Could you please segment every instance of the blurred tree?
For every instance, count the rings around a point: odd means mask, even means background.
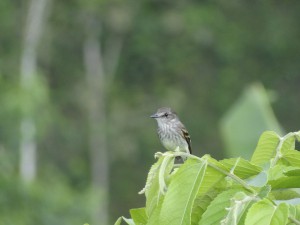
[[[116,20],[113,24],[120,29],[115,30],[114,27],[109,32],[109,39],[105,42],[101,41],[102,21],[96,19],[97,12],[89,6],[84,13],[85,19],[85,36],[83,49],[84,55],[84,63],[86,71],[86,92],[84,106],[86,104],[88,121],[88,137],[91,169],[92,187],[96,190],[100,190],[101,198],[98,200],[99,206],[94,208],[94,224],[101,222],[101,224],[108,224],[109,206],[109,154],[107,141],[108,129],[108,125],[107,108],[109,99],[108,92],[113,81],[116,69],[118,65],[124,37],[124,27],[128,25],[130,15],[132,12],[126,9],[119,5],[106,8],[109,10],[119,10],[118,14],[112,16],[112,20]],[[106,55],[102,52],[102,46],[104,46]]]
[[[39,93],[36,92],[38,78],[36,77],[38,72],[37,67],[37,49],[47,18],[48,12],[47,12],[50,0],[31,0],[28,7],[28,11],[24,28],[24,37],[22,54],[21,58],[20,75],[20,83],[23,94],[28,97],[27,101],[22,103],[22,115],[20,131],[21,131],[20,140],[20,173],[22,178],[26,181],[32,181],[35,177],[36,173],[37,155],[36,149],[37,144],[36,137],[36,124],[33,112],[33,107],[37,107],[35,100],[40,96],[34,96]]]
[[[94,209],[94,214],[95,216],[94,223],[101,220],[104,225],[108,224],[108,192],[109,188],[108,171],[108,165],[109,161],[107,149],[106,124],[105,100],[104,89],[105,87],[104,82],[105,80],[103,68],[103,64],[100,46],[98,39],[97,28],[89,23],[93,23],[90,17],[86,27],[86,39],[84,45],[84,57],[86,69],[87,90],[88,90],[86,97],[86,103],[88,111],[89,131],[89,146],[91,165],[91,170],[92,184],[93,188],[98,189],[102,193],[101,198],[98,200],[99,206]]]

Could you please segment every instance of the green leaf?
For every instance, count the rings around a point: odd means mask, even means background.
[[[270,162],[271,158],[274,157],[276,149],[279,143],[280,137],[279,135],[272,131],[266,131],[261,135],[258,143],[250,162],[254,164],[262,166],[267,163]]]
[[[164,200],[164,196],[160,196],[158,200],[159,200],[155,206],[152,213],[149,218],[148,221],[147,225],[157,225],[159,224],[159,220],[162,206],[162,204]]]
[[[119,217],[117,221],[116,221],[114,225],[121,225],[122,221],[122,219],[129,225],[136,225],[132,219],[128,219],[124,217]]]
[[[168,179],[174,164],[174,157],[170,156],[165,156],[162,163],[161,163],[158,176],[159,182],[159,187],[160,193],[164,195],[167,190],[166,180]]]
[[[157,178],[159,170],[160,167],[163,160],[163,157],[160,157],[157,162],[152,165],[150,169],[147,177],[146,184],[144,188],[141,192],[144,192],[146,196],[147,197],[150,193],[151,192],[150,187],[153,187],[153,183],[155,182],[155,178]]]
[[[270,184],[272,187],[272,189],[289,188],[299,188],[300,186],[300,176],[296,176],[292,177],[282,177],[275,180],[271,180],[267,183]]]
[[[296,191],[292,189],[279,189],[277,190],[272,190],[272,194],[276,200],[285,200],[289,199],[300,198],[300,193],[299,193]]]
[[[262,199],[268,196],[271,190],[271,186],[269,185],[267,185],[265,186],[260,189],[258,195],[257,193],[257,197],[261,198]]]
[[[265,130],[273,130],[280,134],[282,130],[273,112],[268,94],[264,87],[259,83],[255,83],[247,88],[234,105],[221,120],[221,136],[225,145],[225,151],[229,157],[241,156],[246,159],[250,159],[257,142],[259,135]]]
[[[146,214],[146,212],[145,208],[138,208],[136,209],[131,209],[130,212],[131,217],[136,225],[143,225],[147,224],[148,218]]]
[[[277,165],[271,168],[270,168],[268,176],[269,178],[268,185],[269,183],[272,187],[272,189],[285,188],[299,188],[300,186],[300,176],[287,176],[285,175],[289,172],[287,171],[294,171],[299,169],[296,167],[287,166],[281,165]]]
[[[203,214],[201,219],[199,223],[199,225],[219,225],[220,223],[223,219],[228,213],[229,212],[225,209],[229,207],[231,203],[230,200],[236,193],[244,190],[241,188],[239,189],[230,189],[219,194],[211,203]]]
[[[300,224],[300,205],[289,205],[289,215],[290,221],[295,221],[299,222],[296,224]],[[288,223],[288,225],[294,225],[297,223]]]
[[[294,169],[284,172],[284,175],[289,176],[300,176],[300,168],[298,169]]]
[[[288,165],[298,167],[300,167],[300,152],[296,150],[288,150],[290,151],[285,151],[285,152],[282,156],[281,160],[285,160],[288,164]]]
[[[144,190],[146,197],[146,212],[149,218],[150,216],[157,205],[159,200],[159,170],[160,166],[163,161],[164,157],[160,157],[158,161],[153,165],[152,166],[148,174],[148,175],[145,187],[141,192],[143,192]]]
[[[233,173],[234,174],[239,177],[243,179],[259,174],[262,170],[262,168],[258,166],[253,164],[246,160],[242,158],[232,158],[228,159],[225,159],[220,161],[221,164],[225,166],[228,170],[232,170],[230,169],[234,168]]]
[[[279,178],[285,177],[284,173],[285,173],[290,170],[296,169],[295,167],[291,167],[278,164],[279,165],[276,165],[268,170],[268,179],[271,180],[275,180]]]
[[[287,177],[299,177],[300,175],[300,169],[299,167],[289,166],[280,165],[276,165],[276,166],[270,169],[269,172],[269,180],[274,180],[278,178]]]
[[[295,148],[295,144],[296,138],[293,134],[292,136],[284,140],[284,144],[283,142],[281,149],[281,153],[283,154],[288,151],[290,150],[294,150]]]
[[[231,204],[229,208],[227,208],[228,212],[226,216],[221,222],[222,225],[236,225],[238,224],[243,225],[246,215],[246,213],[248,209],[257,199],[257,197],[248,195],[243,192],[237,192],[231,200]]]
[[[289,211],[288,206],[284,203],[278,205],[274,205],[267,199],[265,199],[253,204],[251,208],[250,208],[246,217],[245,224],[246,225],[283,225],[287,223],[288,219],[288,215]]]
[[[191,219],[192,220],[191,224],[193,225],[197,225],[199,222],[203,214],[206,210],[209,205],[212,201],[219,193],[217,190],[213,189],[203,195],[199,196],[197,196],[194,202]]]
[[[188,159],[177,171],[172,178],[161,209],[159,224],[164,225],[168,224],[177,225],[189,225],[191,222],[191,215],[193,204],[199,189],[202,183],[204,175],[207,165],[207,161],[201,161],[192,159]]]
[[[122,217],[125,222],[129,225],[136,225],[132,219],[128,219],[124,217]]]
[[[121,225],[122,219],[122,217],[119,217],[115,223],[114,225]]]
[[[204,194],[208,191],[216,186],[219,182],[223,180],[223,179],[226,175],[222,173],[214,168],[210,166],[211,164],[226,172],[230,171],[224,167],[221,163],[216,160],[212,158],[208,155],[206,155],[201,158],[208,160],[208,166],[206,169],[203,180],[202,184],[198,192],[198,196],[200,196]]]

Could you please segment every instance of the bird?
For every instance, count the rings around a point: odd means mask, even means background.
[[[153,115],[149,116],[157,121],[158,128],[157,129],[157,133],[162,144],[168,151],[178,151],[187,153],[191,154],[192,152],[191,143],[191,139],[189,134],[183,123],[182,123],[177,115],[171,108],[167,107],[160,107]]]

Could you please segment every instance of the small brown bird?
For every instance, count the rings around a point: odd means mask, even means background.
[[[192,154],[191,144],[191,140],[188,132],[183,124],[179,119],[176,113],[169,108],[167,107],[163,107],[158,109],[156,113],[150,116],[152,118],[156,119],[158,126],[157,132],[161,142],[165,148],[169,151],[180,151]]]

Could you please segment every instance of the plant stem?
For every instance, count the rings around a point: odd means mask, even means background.
[[[291,132],[282,137],[279,138],[279,140],[280,140],[278,144],[275,153],[276,151],[276,154],[274,158],[274,160],[272,160],[271,167],[274,167],[279,159],[280,159],[282,155],[281,154],[281,149],[285,141],[289,138],[293,136],[296,138],[294,139],[298,138],[299,134],[299,130],[298,132]]]
[[[253,188],[240,178],[237,176],[224,170],[213,164],[209,162],[208,161],[208,165],[218,171],[231,178],[240,184],[246,189],[250,191],[252,193],[256,193],[256,192]]]
[[[249,185],[243,180],[237,176],[229,172],[228,172],[214,164],[209,162],[207,162],[208,165],[221,173],[231,178],[236,181],[236,182],[240,184],[246,189],[252,193],[256,193],[256,191]],[[186,156],[190,158],[197,159],[195,160],[203,161],[203,159],[196,156],[192,155],[188,153],[181,152],[177,152],[173,154],[176,156]]]
[[[288,218],[289,220],[297,225],[300,225],[300,221],[299,221],[294,218],[289,216]]]

